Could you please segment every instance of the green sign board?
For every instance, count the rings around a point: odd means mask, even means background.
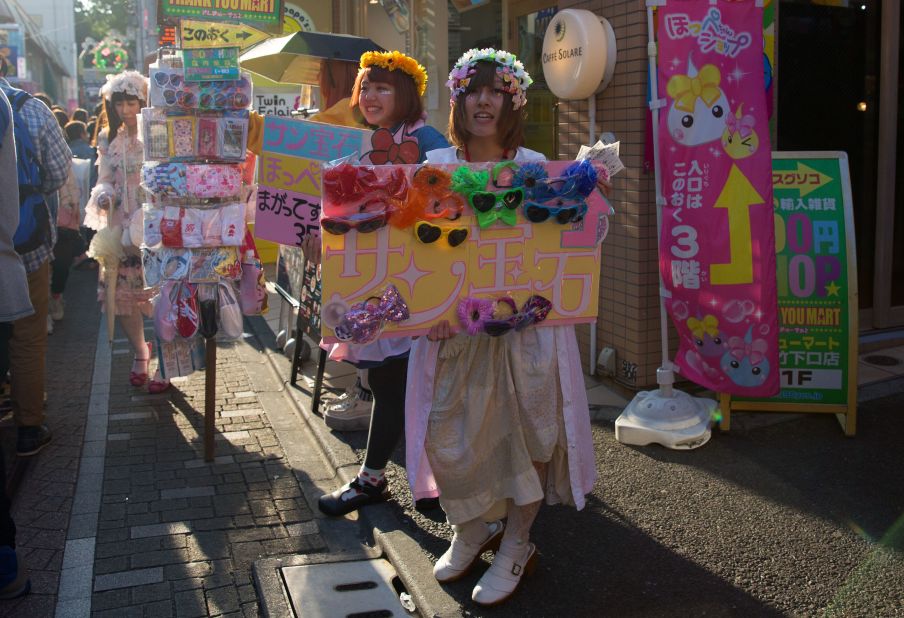
[[[838,413],[846,433],[853,436],[856,410],[856,369],[858,361],[856,256],[851,193],[847,157],[844,152],[773,152],[772,168],[779,321],[779,364],[781,391],[775,398],[754,399],[723,396],[721,405],[723,417],[735,410]],[[722,418],[723,430],[730,426],[728,418]]]
[[[158,0],[158,14],[160,21],[171,24],[181,18],[187,18],[228,23],[238,23],[255,26],[265,31],[280,33],[282,28],[283,0]]]
[[[795,157],[773,158],[773,193],[776,230],[776,249],[779,319],[780,381],[782,390],[775,400],[800,403],[843,404],[848,402],[849,366],[858,359],[851,356],[850,337],[856,325],[851,322],[852,302],[856,303],[856,271],[853,267],[853,232],[851,220],[850,187],[846,157],[813,158]]]
[[[185,81],[237,80],[240,78],[239,67],[239,47],[223,47],[208,49],[186,49],[182,51]]]

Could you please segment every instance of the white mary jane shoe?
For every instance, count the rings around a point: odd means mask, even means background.
[[[451,545],[439,559],[432,570],[438,582],[443,583],[453,582],[463,577],[469,572],[479,559],[480,555],[485,551],[498,550],[504,529],[504,523],[500,520],[487,524],[488,536],[483,543],[478,545],[468,543],[456,534],[453,538]]]
[[[497,552],[491,566],[479,580],[472,593],[472,600],[481,606],[492,606],[501,604],[510,598],[516,591],[524,575],[529,575],[535,570],[537,562],[536,546],[530,542],[526,552],[521,560],[516,560],[506,555]]]

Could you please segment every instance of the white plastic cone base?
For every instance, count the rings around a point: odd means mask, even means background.
[[[671,389],[671,396],[665,396],[658,389],[651,391],[640,391],[615,421],[615,434],[618,441],[624,444],[642,446],[655,443],[671,449],[688,450],[703,446],[711,437],[710,425],[712,421],[713,412],[717,406],[715,400],[693,397],[681,391]]]

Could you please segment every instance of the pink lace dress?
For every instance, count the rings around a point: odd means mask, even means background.
[[[98,136],[98,180],[86,207],[85,226],[98,230],[115,226],[122,230],[121,236],[125,257],[119,261],[115,293],[115,315],[130,315],[136,310],[146,315],[151,316],[152,305],[149,301],[155,291],[145,288],[142,272],[140,249],[143,233],[142,203],[144,199],[144,192],[140,185],[140,174],[143,161],[143,145],[136,135],[130,135],[123,126],[112,142],[108,141],[106,130]],[[98,298],[105,305],[106,276],[102,269],[99,277]],[[103,195],[113,196],[113,209],[100,208]]]

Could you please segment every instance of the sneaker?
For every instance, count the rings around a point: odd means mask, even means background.
[[[5,600],[17,598],[26,594],[30,591],[31,587],[30,580],[25,573],[25,569],[20,567],[15,549],[9,546],[2,546],[0,549],[0,600]]]
[[[58,297],[51,296],[49,300],[49,314],[53,321],[59,321],[63,319],[64,315],[64,302],[62,296]]]
[[[356,389],[353,387],[334,397],[333,396],[325,397],[321,400],[322,404],[327,408],[329,408],[354,398],[355,396]]]
[[[49,335],[53,334],[54,328],[53,319],[48,313],[46,325],[47,323],[47,334]]]
[[[328,406],[323,416],[327,426],[336,431],[365,431],[369,429],[373,401],[367,401],[356,398],[349,398],[338,403]]]
[[[16,450],[19,456],[29,456],[34,455],[41,451],[46,445],[50,443],[52,436],[51,432],[45,424],[38,426],[22,426],[18,428],[18,434]]]
[[[385,479],[378,485],[374,486],[357,478],[332,493],[321,496],[318,501],[318,507],[323,513],[333,516],[341,516],[356,510],[360,507],[385,501],[390,497],[387,483]]]

